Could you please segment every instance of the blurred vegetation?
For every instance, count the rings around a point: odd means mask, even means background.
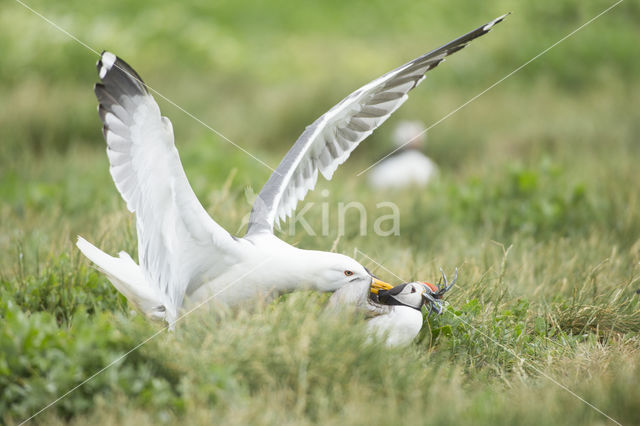
[[[361,319],[324,316],[325,295],[299,293],[244,311],[198,312],[171,334],[160,334],[34,419],[42,423],[229,423],[265,423],[602,424],[607,419],[547,379],[557,380],[623,424],[639,424],[640,336],[640,207],[639,203],[640,63],[640,4],[627,0],[431,130],[426,151],[440,165],[441,179],[423,191],[378,193],[356,174],[389,151],[393,124],[404,118],[432,124],[602,11],[614,2],[566,0],[523,3],[503,0],[476,2],[351,1],[303,2],[136,2],[117,0],[92,2],[31,0],[26,3],[96,50],[109,49],[126,59],[153,88],[274,167],[307,125],[353,90],[381,74],[504,13],[514,12],[504,23],[438,68],[412,93],[409,101],[340,168],[332,182],[322,182],[309,200],[317,203],[305,217],[317,229],[321,228],[320,202],[361,201],[370,213],[369,232],[378,202],[393,201],[401,208],[400,236],[357,235],[357,215],[348,216],[347,234],[338,240],[338,251],[352,255],[356,246],[403,279],[436,279],[439,267],[460,269],[460,279],[444,316],[429,318],[414,346],[390,350],[366,340]],[[136,252],[135,223],[111,182],[92,89],[97,56],[11,0],[0,9],[0,418],[9,424],[23,420],[157,332],[158,327],[129,312],[126,302],[73,247],[79,233],[108,252]],[[165,101],[157,99],[164,113],[172,119],[184,167],[202,204],[221,225],[234,232],[250,208],[244,196],[246,186],[258,191],[270,171]],[[333,209],[327,236],[281,235],[301,247],[329,250],[338,236]],[[362,257],[363,264],[392,281],[397,279]]]

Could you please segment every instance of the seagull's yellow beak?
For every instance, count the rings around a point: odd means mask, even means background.
[[[389,290],[394,287],[393,286],[373,276],[372,275],[372,279],[370,287],[370,292],[377,295],[380,290]]]

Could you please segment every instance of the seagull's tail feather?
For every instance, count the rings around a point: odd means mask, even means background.
[[[127,253],[123,251],[119,253],[119,257],[112,257],[79,236],[76,244],[82,253],[97,266],[99,270],[103,272],[120,293],[124,295],[127,299],[141,311],[152,319],[163,320],[172,325],[176,318],[177,308],[168,302],[168,298],[146,282],[143,271]]]

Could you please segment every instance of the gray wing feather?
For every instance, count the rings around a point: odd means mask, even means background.
[[[508,15],[504,15],[433,51],[419,57],[389,72],[352,93],[309,126],[305,130],[282,160],[261,191],[254,203],[250,218],[247,234],[262,232],[273,232],[273,227],[292,215],[298,202],[304,198],[307,192],[315,187],[319,171],[329,181],[339,165],[346,161],[352,151],[406,101],[409,91],[416,87],[425,77],[425,73],[434,68],[448,56],[464,48],[470,41],[487,33],[496,24],[502,21]]]

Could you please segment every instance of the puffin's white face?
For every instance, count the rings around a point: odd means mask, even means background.
[[[428,291],[427,286],[422,283],[416,282],[399,285],[379,296],[380,301],[384,304],[392,305],[397,304],[415,308],[416,309],[420,309],[424,302],[423,295]]]
[[[377,294],[378,290],[388,290],[394,288],[389,284],[380,280],[374,276],[365,268],[355,260],[345,255],[334,253],[323,253],[329,256],[319,265],[320,269],[315,280],[315,289],[322,291],[335,291],[347,285],[361,283],[370,285],[372,293]]]
[[[402,284],[395,287],[390,290],[381,292],[378,296],[378,301],[383,304],[390,305],[400,305],[409,307],[420,310],[423,305],[428,306],[430,313],[432,309],[437,313],[441,313],[443,309],[442,301],[440,300],[441,294],[438,294],[438,288],[432,284],[424,282],[413,282]]]

